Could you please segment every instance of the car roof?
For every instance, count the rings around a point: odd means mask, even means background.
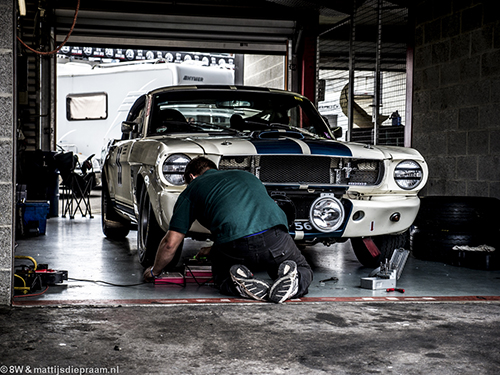
[[[172,91],[181,91],[185,92],[194,91],[225,91],[232,92],[236,91],[243,92],[258,92],[277,93],[294,96],[297,96],[304,99],[308,99],[307,98],[299,94],[289,91],[271,88],[259,87],[251,86],[229,85],[198,85],[200,86],[192,85],[181,85],[177,86],[169,86],[156,89],[149,92],[148,94],[157,94]]]

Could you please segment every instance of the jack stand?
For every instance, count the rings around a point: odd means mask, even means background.
[[[396,281],[399,280],[409,255],[410,251],[400,248],[395,250],[389,262],[386,258],[385,263],[381,262],[380,266],[374,270],[369,274],[369,277],[361,278],[361,287],[367,289],[381,289],[396,288]]]

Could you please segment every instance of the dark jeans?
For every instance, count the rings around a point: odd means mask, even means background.
[[[308,293],[308,288],[312,281],[313,277],[313,273],[305,258],[295,244],[289,233],[280,227],[274,227],[261,234],[243,238],[225,244],[214,245],[211,251],[212,269],[215,283],[219,288],[222,294],[229,295],[239,295],[236,290],[229,274],[230,267],[235,264],[242,264],[248,267],[252,272],[261,271],[267,271],[268,275],[274,280],[277,278],[279,265],[286,260],[291,260],[295,261],[298,267],[299,281],[298,293],[294,297],[300,297]]]

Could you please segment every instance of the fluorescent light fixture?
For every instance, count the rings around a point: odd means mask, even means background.
[[[18,0],[18,3],[20,16],[26,16],[26,7],[25,0]]]

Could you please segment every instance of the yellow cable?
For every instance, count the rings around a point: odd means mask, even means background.
[[[26,281],[20,276],[16,274],[13,275],[16,277],[17,277],[22,280],[22,281],[24,285],[23,287],[14,287],[15,290],[19,290],[23,291],[23,294],[25,294],[31,289],[30,287],[26,287]]]
[[[35,259],[29,256],[25,256],[19,255],[20,256],[15,256],[15,259],[27,259],[32,261],[34,265],[34,270],[38,269],[37,268],[37,263]]]
[[[26,283],[24,279],[25,278],[23,278],[20,276],[16,274],[14,274],[14,276],[19,278],[23,281],[24,287],[26,287]]]

